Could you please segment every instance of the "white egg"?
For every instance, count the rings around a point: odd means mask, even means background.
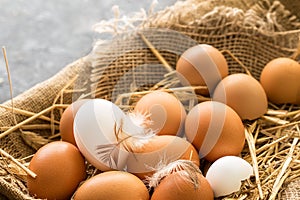
[[[79,149],[86,159],[92,164],[99,169],[103,171],[114,169],[121,169],[124,167],[126,158],[126,152],[117,146],[118,140],[116,132],[121,128],[124,121],[126,115],[121,109],[111,102],[103,99],[92,99],[83,104],[79,109],[75,117],[74,122],[74,135],[76,143]]]
[[[241,186],[241,181],[249,178],[253,173],[253,168],[248,162],[241,158],[236,156],[226,156],[220,158],[213,163],[207,171],[206,178],[210,184],[214,192],[215,197],[218,197],[228,195],[239,190]]]
[[[138,124],[132,116],[125,114],[118,106],[111,102],[103,99],[91,99],[84,103],[78,110],[75,116],[73,125],[75,141],[79,149],[86,159],[90,163],[102,171],[115,170],[123,170],[127,168],[127,160],[130,153],[126,150],[139,145],[139,141],[147,135],[152,133],[147,129],[145,129],[142,125]]]

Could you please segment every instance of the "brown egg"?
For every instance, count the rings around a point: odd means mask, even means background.
[[[197,173],[197,179],[198,184],[197,185],[192,183],[192,180],[188,180],[184,179],[180,173],[181,172],[175,172],[163,178],[163,179],[155,189],[152,195],[151,200],[213,200],[214,196],[213,191],[210,185],[204,176],[199,173]]]
[[[181,56],[177,62],[176,69],[178,76],[180,80],[183,85],[200,86],[207,86],[210,94],[211,94],[216,86],[222,79],[228,75],[228,67],[226,59],[220,51],[214,47],[210,45],[206,44],[201,44],[192,47],[185,51]]]
[[[134,112],[138,112],[150,116],[147,118],[153,122],[148,126],[155,131],[157,135],[179,135],[183,128],[184,120],[186,116],[186,112],[181,102],[173,95],[166,92],[160,91],[154,91],[148,94],[147,94],[140,99],[135,106]]]
[[[226,104],[235,110],[242,119],[246,119],[251,120],[258,118],[265,114],[268,108],[268,103],[266,94],[263,88],[260,83],[256,79],[251,76],[241,73],[236,73],[238,74],[233,74],[226,77],[218,84],[213,94],[213,100],[221,102]]]
[[[211,101],[207,101],[199,104],[192,108],[188,114],[185,123],[185,132],[187,140],[191,142],[198,151],[199,149],[199,154],[200,158],[204,158],[209,161],[214,161],[221,157],[229,155],[239,155],[242,150],[244,146],[245,141],[244,128],[243,124],[240,118],[236,112],[231,108],[223,103]]]
[[[266,64],[264,68],[261,73],[260,82],[264,89],[267,95],[268,100],[276,104],[291,103],[296,104],[300,104],[300,64],[294,60],[288,58],[280,57],[273,60]]]
[[[67,142],[59,141],[55,141],[47,144],[38,150],[30,162],[29,167],[30,171],[31,170],[38,175],[35,179],[27,175],[27,184],[30,194],[38,198],[57,199],[63,200],[66,199],[70,199],[80,182],[84,180],[86,176],[86,172],[85,163],[84,159],[77,148],[73,145]]]
[[[176,160],[190,160],[194,162],[198,167],[200,164],[198,153],[196,149],[189,142],[184,139],[177,136],[165,135],[155,136],[152,138],[142,146],[133,149],[133,153],[128,158],[127,166],[127,170],[142,179],[143,179],[147,176],[151,176],[155,171],[161,164],[165,165]]]
[[[74,200],[149,200],[149,194],[147,188],[141,180],[135,176],[129,173],[121,171],[110,171],[108,172],[104,172],[93,177],[89,179],[80,186],[76,192],[74,196]]]
[[[60,133],[62,140],[70,143],[76,146],[75,137],[74,139],[73,124],[75,115],[82,104],[83,104],[89,99],[80,99],[82,100],[78,100],[69,105],[63,113],[60,120],[60,124],[59,127]]]

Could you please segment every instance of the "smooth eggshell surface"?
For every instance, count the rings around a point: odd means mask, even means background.
[[[183,128],[184,122],[186,116],[186,112],[181,102],[173,95],[166,92],[160,91],[155,91],[150,93],[149,93],[144,96],[139,100],[135,106],[134,111],[140,113],[144,114],[150,118],[148,119],[152,122],[149,127],[158,135],[180,135]]]
[[[226,156],[217,160],[211,165],[206,174],[206,178],[210,184],[214,192],[215,197],[223,196],[228,195],[239,190],[241,186],[241,181],[246,179],[253,175],[253,169],[251,165],[246,161],[239,157],[233,156]]]
[[[267,63],[261,73],[260,81],[268,97],[269,101],[274,102],[272,103],[278,104],[289,103],[300,104],[300,64],[294,60],[289,58],[285,58],[281,57],[282,58],[277,58]]]
[[[127,170],[142,179],[153,174],[157,168],[161,165],[166,165],[172,162],[180,159],[193,161],[198,167],[200,164],[198,153],[196,149],[186,140],[180,137],[168,135],[162,135],[160,136],[156,136],[152,137],[149,141],[142,146],[133,150],[133,153],[129,155],[128,160],[127,166]]]
[[[27,176],[27,184],[30,194],[39,198],[46,198],[50,200],[59,199],[70,199],[80,182],[84,180],[86,176],[86,171],[85,163],[84,159],[77,148],[73,145],[67,142],[59,141],[55,142],[52,142],[44,146],[37,151],[30,162],[29,169],[36,173],[38,177],[34,178]]]
[[[117,132],[122,126],[122,124],[126,116],[121,109],[111,102],[103,99],[93,99],[83,104],[78,110],[74,120],[74,134],[76,143],[79,149],[86,159],[93,165],[97,168],[103,171],[106,171],[114,169],[123,169],[126,163],[124,160],[126,160],[126,152],[118,147],[114,148],[116,143],[118,143]],[[117,156],[111,156],[112,150],[115,150],[116,154],[112,154]]]
[[[205,177],[204,177],[199,173],[197,173],[198,183],[198,187],[195,188],[195,185],[191,182],[181,177],[180,172],[175,172],[165,177],[155,189],[151,198],[151,200],[213,200],[214,198],[213,192],[211,187]]]
[[[110,171],[108,172],[104,172],[97,175],[89,179],[80,186],[76,192],[74,196],[74,200],[149,200],[149,194],[147,189],[143,182],[138,178],[130,173],[119,171]]]
[[[82,99],[74,102],[67,107],[63,113],[60,120],[59,130],[60,130],[61,139],[64,141],[69,142],[74,145],[77,146],[76,143],[74,136],[73,127],[74,119],[77,112],[81,105],[83,105],[89,99]]]
[[[210,45],[206,44],[201,44],[192,47],[186,50],[181,56],[177,62],[176,69],[179,78],[183,85],[200,86],[207,86],[210,93],[212,94],[213,90],[221,79],[228,75],[228,67],[226,59],[220,51],[214,47]]]
[[[266,113],[268,108],[268,103],[266,94],[264,90],[259,81],[252,77],[246,74],[240,73],[232,74],[224,78],[217,86],[213,94],[213,100],[221,102],[229,106],[234,109],[243,120],[246,119],[251,120],[256,119],[260,117]]]
[[[192,108],[188,114],[185,123],[185,132],[187,140],[191,142],[199,152],[199,156],[209,161],[213,161],[221,157],[229,155],[239,155],[242,150],[244,146],[245,140],[244,127],[242,122],[240,118],[236,112],[231,108],[223,103],[212,101],[206,101],[199,104]]]

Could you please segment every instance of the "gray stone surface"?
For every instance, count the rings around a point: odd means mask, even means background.
[[[35,0],[0,0],[0,45],[6,47],[10,68],[13,90],[13,97],[32,87],[36,84],[49,78],[54,75],[65,66],[75,60],[89,53],[98,35],[92,30],[92,26],[99,21],[113,18],[112,6],[118,4],[122,15],[129,15],[133,12],[138,11],[142,8],[148,10],[153,0],[62,0],[53,0],[49,1]],[[4,59],[1,52],[0,57],[0,103],[9,99],[10,95]],[[155,10],[159,10],[175,3],[177,0],[160,0]]]

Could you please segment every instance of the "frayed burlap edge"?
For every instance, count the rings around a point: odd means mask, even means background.
[[[87,58],[83,57],[72,63],[68,65],[63,69],[55,75],[47,80],[38,84],[27,91],[19,95],[13,99],[15,107],[30,111],[37,113],[44,109],[49,107],[53,104],[53,100],[61,90],[70,80],[76,76],[81,73],[86,74],[86,70],[89,70],[89,63]],[[14,180],[14,176],[10,174],[7,170],[3,170],[4,172],[0,176],[0,194],[1,194],[12,200],[34,199],[36,198],[31,197],[20,189],[20,185],[25,184],[18,181],[18,185]],[[16,159],[25,157],[34,153],[33,149],[26,145],[18,133],[17,131],[16,133],[12,133],[0,140],[2,148],[16,158]],[[12,126],[14,122],[11,111],[0,108],[0,113],[1,118],[0,122],[0,126]],[[72,95],[68,98],[64,98],[64,103],[67,104],[72,102]],[[24,119],[24,116],[16,115],[17,121],[20,121]],[[3,102],[3,105],[10,107],[11,105],[11,101]],[[4,144],[11,144],[13,141],[13,147]]]

